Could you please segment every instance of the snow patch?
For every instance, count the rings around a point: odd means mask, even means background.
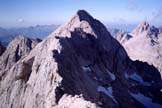
[[[130,78],[129,77],[129,76],[126,71],[125,74],[124,74],[126,79]]]
[[[89,66],[82,66],[82,69],[87,72],[87,71],[90,72],[91,70]]]
[[[114,80],[116,79],[115,75],[110,72],[108,72],[108,73],[113,81]]]
[[[130,78],[134,80],[139,82],[143,82],[143,80],[140,76],[135,73],[131,75],[130,74]]]
[[[162,92],[162,89],[159,91]]]
[[[131,93],[132,98],[133,97],[138,101],[144,105],[145,107],[150,108],[162,108],[162,105],[155,103],[153,103],[151,98],[147,97],[140,93],[137,94]]]
[[[99,86],[98,86],[97,90],[98,92],[102,92],[108,96],[111,97],[114,102],[117,103],[116,99],[114,98],[113,93],[112,87],[108,87],[107,90],[105,87]]]

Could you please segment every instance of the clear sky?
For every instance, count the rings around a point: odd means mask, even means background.
[[[162,0],[0,0],[0,26],[3,27],[24,26],[34,25],[39,24],[58,24],[66,22],[71,16],[75,14],[77,10],[82,9],[86,9],[89,13],[103,22],[108,23],[138,23],[141,21],[146,20],[154,24],[158,25],[162,25]]]

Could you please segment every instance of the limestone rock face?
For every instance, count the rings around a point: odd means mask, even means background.
[[[129,107],[134,108],[142,108],[147,106],[145,102],[155,108],[156,105],[161,107],[160,103],[162,102],[160,88],[161,90],[161,82],[160,76],[157,70],[146,63],[138,62],[132,62],[128,57],[124,49],[115,39],[111,37],[109,33],[101,22],[95,19],[84,10],[80,10],[69,22],[59,28],[44,40],[37,45],[27,56],[21,59],[14,65],[10,69],[7,74],[0,83],[0,107],[5,108],[77,108],[75,107],[84,108],[125,108]],[[142,101],[140,96],[147,100]],[[151,77],[153,71],[154,73],[155,77]],[[157,83],[160,85],[156,88]]]
[[[30,39],[23,36],[19,36],[15,38],[8,46],[5,51],[0,57],[0,78],[2,81],[2,77],[6,75],[7,71],[9,71],[12,66],[22,58],[26,56],[24,55],[27,55],[31,50],[32,49],[37,45],[35,44],[39,44],[37,43],[41,41],[37,39]]]
[[[161,73],[162,69],[162,38],[162,34],[159,29],[153,26],[151,26],[147,23],[141,23],[132,33],[132,38],[128,41],[123,44],[127,52],[131,59],[136,60],[138,60],[149,63],[150,64],[155,66]]]
[[[133,35],[137,36],[143,33],[144,32],[148,31],[150,26],[148,22],[144,21],[140,23],[137,27],[137,28],[134,29],[132,33]]]

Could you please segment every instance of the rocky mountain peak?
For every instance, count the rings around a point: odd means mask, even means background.
[[[133,30],[132,34],[135,36],[137,36],[142,33],[148,31],[150,26],[148,22],[144,21],[142,22]]]
[[[131,34],[132,34],[132,36],[136,37],[140,37],[138,36],[146,38],[145,37],[152,39],[154,39],[158,38],[159,32],[160,34],[160,29],[155,27],[155,26],[150,25],[148,22],[144,21],[142,22],[135,28]]]
[[[148,22],[142,22],[136,27],[132,33],[132,38],[125,43],[123,45],[129,56],[132,60],[138,60],[143,61],[155,66],[160,72],[162,77],[162,67],[161,63],[162,59],[161,57],[162,51],[161,47],[162,37],[160,28],[158,28],[152,25],[148,24]]]
[[[39,39],[31,39],[20,35],[20,36],[15,37],[15,39],[13,39],[7,47],[5,51],[0,58],[0,60],[1,70],[5,69],[9,69],[10,68],[19,60],[31,51],[40,41]]]
[[[149,23],[147,21],[143,21],[139,24],[141,27],[145,27],[144,28],[149,26]]]
[[[97,38],[103,38],[107,35],[111,35],[110,34],[107,30],[105,26],[99,21],[92,17],[89,13],[84,10],[79,10],[66,24],[62,26],[53,33],[56,35],[60,36],[64,37],[62,36],[70,37],[71,35],[71,33],[69,32],[71,32],[82,29],[83,32],[90,34]],[[98,29],[99,28],[101,29]]]
[[[84,20],[88,22],[92,21],[93,19],[93,18],[87,11],[83,10],[78,10],[76,14],[77,14],[80,20],[80,21]]]
[[[149,29],[150,26],[148,22],[144,21],[142,21],[137,27],[136,29],[139,29],[141,32]]]

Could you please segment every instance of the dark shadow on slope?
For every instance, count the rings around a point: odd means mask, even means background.
[[[62,95],[66,93],[71,95],[73,96],[82,94],[83,98],[87,100],[92,102],[97,103],[98,100],[101,100],[103,104],[102,107],[106,108],[106,107],[110,106],[110,102],[115,105],[111,99],[111,98],[106,96],[103,94],[99,95],[95,93],[98,91],[93,89],[96,89],[95,85],[101,85],[105,86],[109,85],[110,79],[106,71],[101,73],[100,72],[96,73],[96,71],[92,71],[97,64],[100,68],[102,67],[108,69],[113,72],[117,65],[116,61],[109,61],[113,58],[117,58],[116,56],[118,49],[113,49],[113,48],[108,52],[103,48],[102,43],[99,37],[99,39],[92,35],[84,32],[80,29],[76,29],[75,31],[71,33],[71,38],[56,37],[56,39],[59,39],[62,47],[62,49],[60,53],[56,50],[53,51],[53,55],[55,59],[58,64],[58,71],[60,75],[61,75],[63,79],[62,82],[58,88],[57,86],[56,93],[56,101],[57,103],[62,96]],[[89,67],[92,69],[91,72],[87,72],[87,76],[85,76],[85,72],[83,71],[82,66],[79,61],[79,57],[80,58],[89,62],[84,65],[84,67]],[[98,82],[93,79],[95,77],[99,79],[104,79],[104,81],[100,82]],[[122,47],[121,46],[117,44],[118,47]],[[89,79],[86,78],[89,77]]]
[[[160,71],[159,73],[158,69],[156,69],[153,65],[149,65],[148,63],[136,60],[137,61],[133,61],[132,64],[134,66],[135,66],[138,73],[138,74],[142,76],[145,81],[149,82],[150,81],[159,82],[161,80]]]
[[[159,103],[162,103],[162,94],[160,90],[162,89],[162,82],[160,72],[152,65],[147,64],[149,63],[143,62],[136,60],[137,61],[133,61],[132,64],[136,68],[137,72],[142,78],[145,82],[149,82],[150,86],[147,86],[143,87],[142,85],[140,85],[138,87],[142,93],[149,97],[151,96],[150,95],[150,93],[154,95],[152,96],[151,97],[152,99],[153,97],[153,100]]]

